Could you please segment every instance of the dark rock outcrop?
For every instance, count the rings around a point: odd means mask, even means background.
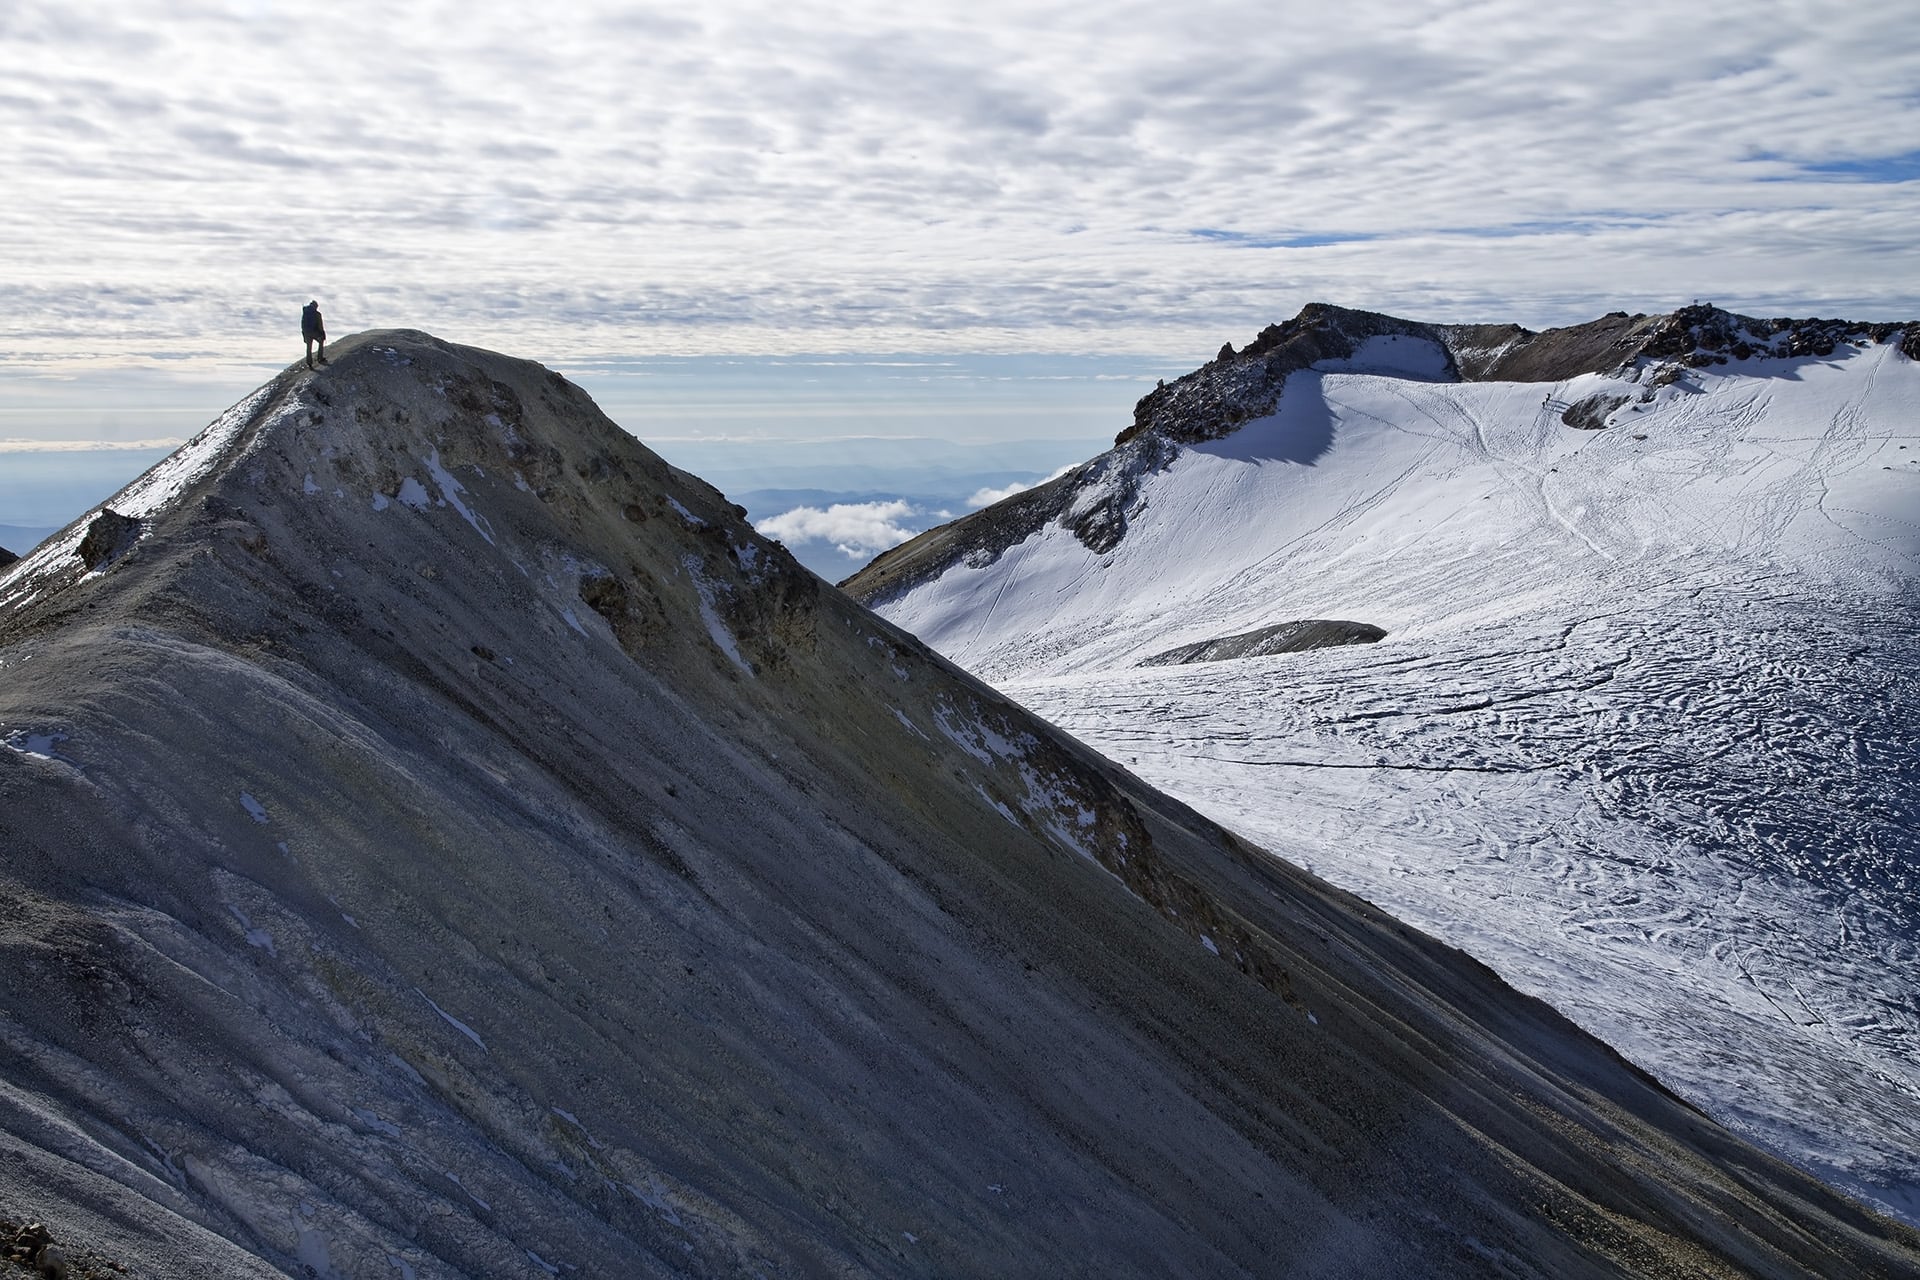
[[[14,553],[3,547],[0,547],[0,567],[4,567],[17,561],[20,557]]]
[[[1243,633],[1176,647],[1151,656],[1139,662],[1141,666],[1165,666],[1302,652],[1320,648],[1377,642],[1385,638],[1387,631],[1371,624],[1338,620],[1303,620],[1283,623]]]
[[[1628,395],[1597,393],[1570,404],[1562,413],[1561,420],[1565,425],[1584,430],[1600,430],[1606,427],[1611,414],[1633,398]]]
[[[110,562],[138,541],[142,525],[138,519],[122,515],[104,507],[89,525],[77,551],[86,569],[92,570]]]
[[[1920,358],[1920,322],[1857,322],[1835,319],[1754,318],[1727,312],[1709,304],[1695,303],[1660,319],[1637,353],[1647,358],[1701,368],[1758,358],[1830,358],[1840,346],[1887,342],[1899,336],[1901,352],[1911,359]]]
[[[1554,382],[1584,374],[1609,372],[1630,363],[1639,344],[1657,324],[1660,317],[1614,312],[1582,324],[1536,332],[1517,326],[1441,326],[1441,333],[1454,355],[1463,381]]]
[[[0,1218],[0,1277],[40,1280],[121,1280],[126,1269],[117,1262],[93,1252],[76,1248],[71,1241],[59,1239],[41,1222],[31,1222],[19,1227]]]

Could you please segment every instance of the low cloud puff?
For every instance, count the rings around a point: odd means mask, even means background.
[[[151,451],[162,449],[174,449],[185,443],[185,438],[176,436],[133,440],[85,439],[42,439],[8,438],[0,439],[0,454]]]
[[[849,504],[834,504],[826,508],[802,506],[758,522],[755,527],[760,533],[789,544],[809,542],[828,542],[850,559],[866,560],[914,536],[915,531],[898,522],[917,513],[915,507],[902,500]]]
[[[1077,464],[1071,464],[1059,468],[1039,481],[1021,481],[997,488],[982,488],[975,491],[967,500],[968,508],[973,509],[985,507],[1063,476]]]

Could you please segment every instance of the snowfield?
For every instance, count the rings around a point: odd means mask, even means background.
[[[992,560],[980,555],[884,604],[879,611],[1042,714],[1222,823],[1478,956],[1516,986],[1549,1001],[1720,1120],[1881,1208],[1920,1222],[1920,764],[1920,651],[1914,643],[1920,546],[1920,370],[1890,343],[1841,348],[1830,359],[1760,359],[1655,385],[1651,369],[1551,383],[1443,383],[1437,349],[1416,338],[1374,338],[1350,361],[1292,375],[1275,414],[1180,454],[1141,485],[1119,546],[1097,555],[1056,522]],[[1137,665],[1161,650],[1315,617],[1377,624],[1382,643],[1169,668]],[[1604,430],[1571,429],[1562,413],[1592,403]]]

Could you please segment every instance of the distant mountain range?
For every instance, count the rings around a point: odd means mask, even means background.
[[[1224,830],[1076,742],[803,571],[705,483],[660,461],[547,369],[402,330],[345,339],[322,371],[290,367],[113,500],[0,575],[0,1211],[30,1266],[157,1276],[1278,1276],[1920,1275],[1920,1237],[1746,1144],[1488,969]]]
[[[1751,318],[1703,306],[1532,333],[1510,325],[1435,325],[1318,305],[1144,397],[1112,449],[1045,485],[905,542],[844,583],[846,590],[1015,698],[1233,829],[1470,951],[1527,992],[1548,1000],[1718,1118],[1879,1206],[1920,1222],[1920,762],[1920,608],[1920,325]],[[1290,654],[1315,636],[1378,641]]]

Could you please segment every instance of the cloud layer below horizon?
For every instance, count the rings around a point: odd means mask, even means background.
[[[559,351],[1191,351],[1250,334],[1315,298],[1427,318],[1569,323],[1607,309],[1662,310],[1701,296],[1741,310],[1900,319],[1920,312],[1920,253],[1911,229],[1920,180],[1920,30],[1881,7],[1834,3],[1700,3],[1610,10],[1509,0],[1443,5],[975,3],[941,12],[855,0],[828,6],[720,1],[697,10],[585,3],[531,17],[523,6],[194,0],[156,12],[83,0],[17,0],[0,13],[0,154],[13,191],[0,216],[0,344],[10,357],[280,351],[302,301],[321,296],[335,331],[403,324],[530,355]]]

